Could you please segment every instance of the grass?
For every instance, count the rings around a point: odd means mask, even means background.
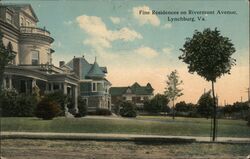
[[[59,159],[68,158],[72,158],[76,159],[85,158],[91,159],[96,158],[108,159],[119,158],[215,158],[246,158],[247,154],[249,156],[250,144],[223,144],[205,143],[179,144],[161,144],[157,145],[151,144],[138,144],[131,142],[107,142],[85,141],[78,141],[36,140],[22,140],[18,139],[12,140],[8,139],[6,140],[2,140],[2,154],[4,157],[16,159],[19,158],[32,158],[41,159],[45,158],[49,159],[55,158]]]
[[[201,118],[185,118],[177,117],[174,121],[169,117],[145,116],[140,116],[134,119],[118,118],[61,118],[56,118],[52,120],[42,120],[35,118],[1,118],[1,127],[2,131],[17,131],[24,132],[22,131],[37,132],[50,132],[83,133],[109,133],[132,134],[147,134],[160,135],[195,136],[210,136],[210,120],[205,119]],[[219,120],[218,132],[218,136],[225,137],[250,137],[250,128],[245,124],[248,122],[241,120]]]

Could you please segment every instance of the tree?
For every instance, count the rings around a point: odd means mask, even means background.
[[[211,91],[209,91],[205,93],[201,95],[201,96],[198,101],[197,106],[198,104],[197,111],[201,116],[203,116],[207,118],[207,119],[212,115],[213,111],[213,99],[211,95]]]
[[[175,103],[174,103],[177,98],[183,95],[182,91],[183,90],[177,87],[183,83],[183,81],[181,80],[179,80],[178,72],[175,70],[173,71],[172,71],[170,75],[167,75],[167,82],[166,80],[167,87],[165,89],[165,95],[172,101],[173,105],[173,120],[175,117]]]
[[[187,103],[184,101],[180,101],[182,102],[176,103],[175,108],[176,111],[183,112],[190,112],[194,110],[195,109],[195,105],[191,103]]]
[[[11,60],[13,60],[15,56],[15,53],[14,55],[12,44],[9,42],[7,46],[7,47],[6,49],[3,43],[3,34],[0,30],[0,87],[2,86],[3,82],[3,76],[5,68],[5,66],[7,66]],[[2,91],[2,89],[0,89],[0,94]]]
[[[148,112],[154,113],[165,112],[169,112],[170,109],[167,104],[169,103],[169,99],[165,96],[167,95],[158,94],[156,95],[150,100],[145,101],[144,104],[144,109]]]
[[[223,37],[217,29],[213,30],[208,28],[201,32],[195,30],[194,34],[192,38],[186,38],[186,42],[184,43],[183,48],[179,49],[184,53],[178,58],[188,65],[189,72],[193,74],[195,72],[200,76],[204,78],[208,81],[211,81],[212,85],[213,104],[214,108],[213,113],[213,142],[215,139],[216,117],[216,103],[214,86],[215,80],[225,74],[230,74],[230,68],[236,64],[236,60],[231,57],[235,50],[234,46],[229,38]]]

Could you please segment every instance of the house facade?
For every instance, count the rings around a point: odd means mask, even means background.
[[[110,84],[105,78],[105,74],[107,73],[107,69],[103,67],[99,67],[97,63],[89,64],[86,60],[82,63],[80,62],[84,59],[79,58],[75,58],[66,64],[61,64],[61,67],[54,66],[52,62],[52,55],[56,52],[50,47],[54,40],[51,36],[50,32],[44,28],[37,27],[38,19],[30,4],[0,4],[0,30],[3,34],[2,39],[5,47],[11,45],[14,51],[15,57],[5,69],[3,81],[2,89],[14,89],[18,92],[28,94],[32,93],[34,86],[39,88],[40,95],[51,92],[58,91],[62,91],[74,99],[75,111],[76,113],[78,110],[78,96],[80,95],[88,100],[88,105],[93,109],[96,107],[103,107],[107,108],[110,103],[110,97],[107,92]]]
[[[143,105],[144,101],[151,99],[153,97],[153,93],[154,89],[152,87],[150,83],[149,82],[146,86],[142,86],[136,82],[131,86],[125,87],[111,87],[110,90],[111,97],[112,101],[111,100],[112,106],[118,105],[117,104],[121,101],[130,101],[134,103],[137,107],[138,111],[139,110],[143,109]]]
[[[107,68],[105,67],[100,67],[95,59],[94,63],[90,64],[84,57],[75,57],[67,63],[66,64],[62,61],[60,65],[60,69],[61,68],[68,71],[72,71],[76,73],[76,74],[79,78],[79,93],[80,97],[84,99],[86,104],[87,104],[87,108],[88,112],[94,112],[98,109],[107,109],[111,110],[111,97],[109,93],[109,88],[111,87],[111,83],[105,78],[107,73]]]

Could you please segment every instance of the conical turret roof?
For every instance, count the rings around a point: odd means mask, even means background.
[[[105,76],[105,74],[102,69],[101,69],[96,61],[96,58],[95,61],[88,73],[87,76],[91,78],[104,78]]]

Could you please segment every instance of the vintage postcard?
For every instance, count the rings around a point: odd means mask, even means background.
[[[248,0],[135,0],[1,0],[0,5],[0,74],[1,148],[0,159],[24,159],[28,158],[41,159],[85,158],[90,159],[153,158],[250,158],[250,96],[249,11],[250,5]]]

